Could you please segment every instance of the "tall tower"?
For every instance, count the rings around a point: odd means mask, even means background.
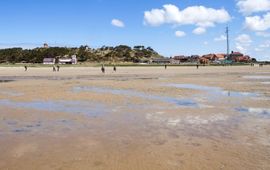
[[[227,45],[227,54],[226,58],[228,59],[230,54],[229,41],[229,28],[227,25],[226,29],[226,33]]]
[[[45,42],[43,47],[45,48],[49,48],[48,44],[46,43]]]

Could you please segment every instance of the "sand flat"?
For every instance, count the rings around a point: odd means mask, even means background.
[[[232,66],[234,67],[201,67],[197,71],[196,67],[170,67],[166,70],[162,67],[119,67],[115,74],[110,67],[106,69],[106,74],[101,73],[100,68],[90,67],[64,67],[58,72],[52,72],[52,68],[31,68],[26,72],[21,68],[8,68],[0,67],[0,80],[5,80],[0,83],[0,169],[22,170],[37,169],[115,169],[120,170],[157,169],[237,169],[241,170],[270,169],[270,86],[266,83],[269,79],[250,79],[250,77],[270,77],[270,67]]]

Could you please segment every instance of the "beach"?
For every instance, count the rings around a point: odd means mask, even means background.
[[[118,67],[115,73],[112,67],[105,67],[106,73],[102,73],[99,67],[61,67],[59,72],[54,72],[48,67],[35,68],[30,66],[26,72],[23,67],[0,67],[0,169],[17,170],[24,170],[37,169],[41,170],[54,169],[59,170],[63,169],[71,170],[75,169],[86,170],[92,169],[139,170],[161,170],[166,169],[175,170],[179,169],[184,170],[215,170],[219,169],[256,170],[270,169],[270,66],[259,67],[241,66],[224,66],[188,67],[174,67],[168,66],[166,70],[162,67]]]

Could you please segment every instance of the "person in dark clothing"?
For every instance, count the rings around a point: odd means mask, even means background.
[[[57,66],[57,72],[61,71],[60,70],[60,66],[58,64]]]
[[[116,72],[116,66],[114,64],[113,71]]]
[[[197,63],[196,68],[199,69],[199,64],[198,65]]]
[[[165,71],[167,69],[167,65],[165,63]]]
[[[28,67],[26,66],[24,66],[26,72],[28,69]]]
[[[102,73],[105,73],[105,68],[103,64],[101,68]]]

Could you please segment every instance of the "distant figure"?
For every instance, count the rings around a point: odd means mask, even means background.
[[[230,91],[228,91],[228,97],[232,96],[231,95]]]
[[[58,64],[57,66],[57,72],[61,71],[60,70],[60,66]]]
[[[28,67],[26,66],[24,66],[26,72],[28,69]]]
[[[165,71],[167,69],[167,65],[165,63]]]
[[[102,65],[101,69],[102,73],[105,73],[105,67]]]
[[[197,63],[196,68],[199,69],[199,64],[198,65]]]
[[[261,63],[260,62],[259,67],[263,67],[263,64]]]
[[[56,72],[56,69],[54,65],[53,68],[53,72]]]
[[[116,72],[116,66],[114,64],[113,71]]]

